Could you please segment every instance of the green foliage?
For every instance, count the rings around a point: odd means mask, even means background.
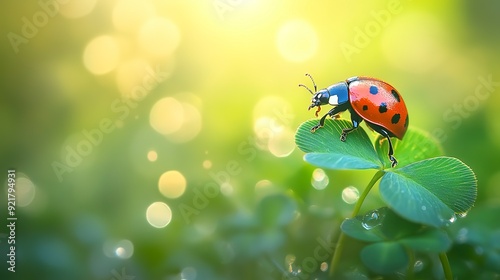
[[[490,271],[500,273],[500,224],[498,220],[500,209],[499,205],[485,205],[472,209],[468,214],[466,219],[461,219],[451,226],[449,231],[456,244],[452,250],[462,257],[456,261],[460,264],[455,267],[470,278],[474,278],[475,275],[484,274],[485,271]],[[494,278],[493,276],[485,277],[481,279]]]
[[[402,218],[389,208],[385,207],[379,209],[373,210],[364,215],[359,215],[354,218],[347,219],[342,223],[341,228],[344,233],[353,238],[363,241],[372,243],[361,250],[361,258],[364,264],[377,273],[386,274],[394,272],[408,265],[409,258],[407,249],[411,249],[418,252],[427,252],[438,253],[447,251],[451,245],[451,241],[446,232],[441,229],[423,226],[423,225],[411,222]]]
[[[308,162],[316,166],[331,169],[372,169],[381,168],[383,164],[374,149],[369,137],[363,129],[358,129],[349,134],[348,141],[342,143],[339,139],[343,129],[349,128],[353,125],[346,120],[326,121],[325,126],[314,133],[310,133],[310,129],[318,122],[314,120],[310,120],[302,124],[298,129],[296,136],[296,145],[303,151],[307,153],[303,158]]]
[[[311,133],[309,129],[318,122],[311,120],[302,124],[297,131],[296,140],[298,147],[306,153],[304,159],[308,162],[319,167],[334,169],[380,169],[386,171],[380,182],[380,192],[383,199],[395,212],[409,220],[437,227],[446,225],[455,220],[455,215],[465,213],[472,207],[476,197],[476,180],[473,171],[457,158],[443,157],[428,158],[441,154],[441,149],[437,142],[421,131],[411,128],[406,132],[405,141],[394,140],[395,154],[399,161],[398,167],[385,169],[391,165],[387,159],[387,146],[381,138],[375,141],[375,149],[364,130],[358,129],[349,134],[345,143],[339,140],[342,130],[351,126],[347,120],[327,120],[323,128]]]
[[[476,197],[476,182],[474,174],[471,169],[459,160],[455,158],[445,157],[438,157],[420,161],[406,166],[393,172],[387,172],[380,181],[380,194],[387,204],[394,209],[401,215],[410,220],[437,227],[445,225],[455,220],[455,215],[467,212],[472,206]]]
[[[438,142],[426,132],[412,127],[409,127],[403,141],[396,138],[392,138],[392,141],[394,152],[399,162],[396,168],[400,168],[411,163],[425,159],[438,156],[443,155],[442,148]],[[392,165],[387,156],[388,150],[388,145],[386,139],[380,135],[374,145],[379,157],[383,160],[385,168],[389,168]]]
[[[271,252],[282,246],[285,241],[285,235],[282,228],[291,223],[297,210],[297,206],[294,200],[287,195],[279,194],[275,194],[264,197],[257,205],[254,213],[248,214],[239,212],[228,217],[220,222],[221,233],[226,236],[232,246],[234,251],[244,258],[249,258],[256,257],[262,254]]]
[[[477,194],[477,184],[474,172],[466,164],[455,158],[442,156],[442,150],[437,141],[424,132],[410,127],[403,140],[393,139],[394,154],[399,163],[395,168],[391,168],[387,155],[388,147],[386,139],[378,137],[373,144],[362,128],[349,133],[345,142],[340,141],[341,130],[351,127],[351,123],[345,120],[326,120],[324,127],[311,134],[310,130],[318,121],[311,120],[302,124],[298,129],[296,135],[296,142],[299,148],[305,152],[304,160],[316,166],[331,169],[375,169],[382,173],[379,189],[382,198],[389,206],[371,211],[364,215],[354,217],[343,222],[341,229],[348,236],[366,242],[372,242],[361,250],[361,259],[366,266],[376,273],[385,274],[394,272],[408,265],[409,259],[408,250],[430,253],[443,253],[451,247],[451,240],[442,228],[454,222],[458,215],[464,215],[474,204]],[[356,215],[366,194],[359,199],[354,215]],[[368,192],[373,185],[369,185]],[[334,260],[332,266],[336,265]]]

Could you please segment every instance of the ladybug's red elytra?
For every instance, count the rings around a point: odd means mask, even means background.
[[[353,126],[354,127],[342,130],[340,141],[346,141],[347,134],[357,128],[364,119],[368,126],[383,136],[388,140],[389,146],[388,156],[391,162],[391,166],[395,167],[398,162],[394,156],[393,147],[390,137],[395,137],[402,140],[408,128],[409,120],[407,109],[402,97],[394,87],[385,82],[375,78],[361,76],[357,77],[353,77],[325,88],[318,91],[315,83],[311,75],[306,74],[312,81],[314,88],[314,92],[306,86],[302,84],[298,85],[305,88],[313,95],[312,102],[308,109],[317,107],[316,117],[321,109],[320,105],[328,105],[336,106],[320,119],[319,124],[312,128],[310,132],[314,132],[323,126],[327,116],[335,117],[340,113],[349,109]]]

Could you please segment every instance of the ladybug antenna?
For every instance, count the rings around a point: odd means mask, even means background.
[[[311,94],[312,95],[314,95],[317,91],[317,87],[315,82],[311,75],[308,73],[304,74],[309,77],[311,80],[313,84],[314,88],[314,92],[308,87],[307,86],[303,84],[299,84],[299,87],[303,87],[308,90]]]

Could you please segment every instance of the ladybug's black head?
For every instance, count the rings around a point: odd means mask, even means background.
[[[317,87],[311,75],[305,74],[310,78],[312,82],[314,87],[314,91],[302,84],[298,85],[305,88],[313,95],[312,101],[311,99],[311,104],[308,109],[310,110],[311,108],[318,107],[315,113],[317,117],[321,109],[320,105],[327,105],[325,104],[336,105],[340,105],[339,100],[347,101],[347,83],[338,83],[329,87],[325,89],[317,90]]]
[[[329,103],[330,93],[326,90],[328,89],[323,89],[319,91],[312,97],[311,104],[308,109],[314,108],[314,107],[322,105],[325,105]]]
[[[323,89],[315,93],[311,101],[311,105],[308,108],[309,111],[312,108],[317,107],[317,109],[315,113],[315,114],[317,118],[319,111],[320,113],[321,107],[319,106],[327,104],[330,96],[329,92],[325,89]]]

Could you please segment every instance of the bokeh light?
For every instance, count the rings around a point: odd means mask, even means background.
[[[225,196],[230,196],[232,195],[234,190],[233,185],[227,182],[225,182],[220,185],[220,189],[221,193]]]
[[[313,57],[316,53],[318,48],[319,42],[317,34],[313,26],[305,20],[299,19],[295,19],[284,23],[279,30],[276,37],[276,44],[278,51],[283,58],[291,62],[303,62]]]
[[[163,58],[171,56],[180,44],[181,38],[181,34],[179,29],[175,23],[168,19],[160,17],[154,17],[145,22],[140,29],[138,36],[139,43],[143,50],[153,57]]]
[[[132,94],[133,89],[138,86],[143,84],[144,79],[150,75],[147,70],[152,69],[150,64],[145,60],[140,58],[134,58],[122,62],[118,65],[116,73],[116,84],[122,95],[124,97],[130,98]]]
[[[119,61],[120,53],[120,49],[119,44],[116,39],[108,35],[103,35],[95,38],[90,41],[85,48],[83,56],[83,60],[84,64],[88,71],[96,75],[100,75],[105,74],[115,69]]]
[[[167,198],[177,198],[181,196],[184,192],[186,188],[187,183],[185,178],[183,174],[176,170],[172,170],[164,173],[160,176],[158,184],[159,191]]]
[[[149,152],[148,150],[147,156],[148,160],[152,162],[154,162],[158,159],[158,155],[156,151],[152,150],[150,150]]]
[[[295,148],[294,131],[289,127],[294,117],[290,103],[283,98],[283,97],[271,95],[263,98],[258,101],[253,110],[254,124],[254,131],[258,141],[257,145],[260,149],[267,150],[276,157],[285,157],[291,154]]]
[[[287,128],[275,134],[269,141],[268,146],[269,151],[276,157],[285,157],[290,155],[294,151],[295,147],[295,132],[288,128]]]
[[[212,167],[212,162],[209,160],[204,160],[202,164],[203,168],[208,170],[209,169]]]
[[[195,106],[188,103],[180,102],[176,99],[172,97],[167,97],[161,99],[154,104],[150,112],[150,125],[158,132],[173,142],[181,143],[189,141],[196,137],[200,132],[202,128],[201,112]]]
[[[176,143],[181,143],[189,141],[193,139],[201,132],[202,126],[202,119],[200,111],[194,106],[188,103],[181,103],[183,110],[183,117],[182,128],[167,136],[167,138]]]
[[[146,218],[149,224],[154,227],[157,228],[163,228],[167,226],[170,222],[172,218],[172,212],[169,206],[166,204],[162,202],[155,202],[148,206],[148,207],[146,211]]]
[[[161,99],[155,103],[150,112],[150,124],[157,132],[161,134],[166,135],[173,133],[179,130],[184,122],[184,109],[181,103],[176,99],[171,97],[167,97]]]
[[[151,3],[147,1],[137,0],[118,0],[113,8],[112,17],[114,26],[121,32],[137,32],[139,28],[147,19],[152,17],[155,15],[155,11],[154,7]]]
[[[129,240],[120,240],[116,245],[115,253],[117,257],[121,258],[122,259],[127,259],[133,256],[134,251],[134,247],[132,242]]]
[[[329,182],[329,178],[323,169],[319,168],[316,168],[313,172],[312,174],[311,183],[314,188],[318,190],[322,190],[326,188],[328,186]]]
[[[342,192],[342,200],[348,204],[352,204],[356,203],[360,196],[359,191],[356,187],[352,186],[350,186],[345,188],[344,188]]]
[[[32,203],[35,197],[36,191],[36,186],[30,179],[27,175],[20,173],[18,176],[16,184],[16,205],[21,207],[25,207]]]
[[[64,3],[60,5],[59,6],[59,11],[64,17],[72,19],[73,18],[80,18],[85,16],[92,12],[96,4],[97,0],[72,0],[68,1],[64,1]],[[58,1],[56,2],[60,2],[62,1]]]
[[[132,242],[130,240],[126,239],[120,240],[109,239],[104,242],[104,243],[102,248],[105,255],[109,258],[114,258],[127,259],[132,257],[134,253],[134,246]]]

